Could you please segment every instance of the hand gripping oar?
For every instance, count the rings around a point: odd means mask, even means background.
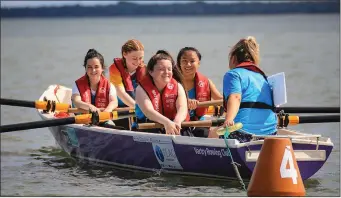
[[[110,120],[115,120],[120,119],[123,117],[128,116],[135,113],[129,112],[119,112],[115,111],[113,112],[99,112],[101,113],[94,112],[90,114],[88,114],[78,115],[74,117],[62,118],[31,122],[14,124],[6,125],[2,125],[1,128],[1,133],[9,132],[12,131],[25,130],[39,128],[50,127],[71,124],[91,124],[96,125],[99,123],[104,122]]]
[[[336,122],[340,122],[340,115],[327,115],[321,116],[323,115],[315,116],[316,115],[308,116],[297,116],[289,115],[278,119],[279,126],[292,125],[302,124],[307,123],[323,123]],[[195,121],[182,122],[181,125],[183,127],[204,127],[219,126],[223,124],[225,120],[224,118],[221,118],[213,120]],[[138,129],[145,129],[160,128],[164,128],[163,124],[157,123],[139,123],[138,125]]]
[[[8,99],[0,98],[0,104],[3,105],[13,106],[24,107],[34,108],[43,110],[48,111],[52,111],[52,112],[56,111],[72,113],[90,113],[90,111],[77,108],[71,108],[69,104],[63,103],[57,103],[54,101],[49,101],[51,100],[45,101],[38,101],[40,100],[34,101],[28,101],[22,100]],[[125,111],[132,111],[134,110],[128,107],[123,107],[125,108],[117,108],[114,110],[120,112]],[[105,109],[100,109],[103,110]]]

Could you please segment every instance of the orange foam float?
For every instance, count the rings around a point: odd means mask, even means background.
[[[247,196],[305,196],[305,189],[297,163],[295,156],[293,151],[292,144],[289,138],[266,138],[262,147],[253,172],[247,191]]]

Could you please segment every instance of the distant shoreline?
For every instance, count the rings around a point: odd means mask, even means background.
[[[340,1],[336,1],[319,1],[306,2],[274,3],[251,3],[211,4],[203,2],[195,2],[184,4],[176,4],[160,5],[156,4],[142,5],[126,2],[120,2],[115,5],[82,6],[76,5],[56,7],[21,8],[1,8],[1,18],[40,18],[85,17],[163,17],[180,16],[178,17],[191,16],[212,16],[235,15],[247,15],[270,14],[291,14],[336,13],[340,14]]]

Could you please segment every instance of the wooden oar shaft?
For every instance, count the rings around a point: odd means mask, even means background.
[[[222,103],[222,100],[211,100],[213,101],[200,102],[198,103],[198,107],[206,107],[211,106],[218,105]],[[89,113],[89,111],[87,110],[82,109],[78,108],[71,108],[67,111],[70,113]],[[122,108],[117,108],[114,110],[118,112],[127,111],[134,111],[134,108],[126,107],[120,107]],[[105,109],[100,109],[103,110]]]
[[[89,113],[89,110],[86,110],[78,108],[69,108],[68,113]],[[127,107],[120,107],[122,108],[117,108],[113,111],[122,112],[129,112],[127,111],[133,112],[134,110],[133,108]],[[105,108],[101,108],[99,109],[103,111],[104,109]]]
[[[221,105],[223,104],[223,100],[210,100],[212,101],[199,102],[197,106],[200,107],[205,107],[214,106]]]
[[[217,120],[213,120],[195,121],[186,121],[181,123],[181,127],[206,127],[217,126],[223,123],[224,123],[225,119],[215,119]],[[157,128],[161,128],[165,127],[161,124],[159,123],[140,123],[142,124],[138,124],[138,129],[146,129]]]
[[[334,115],[314,116],[300,116],[290,115],[292,116],[288,116],[288,124],[291,125],[301,124],[308,123],[313,123],[340,122],[340,115]],[[223,124],[225,120],[224,118],[219,118],[221,119],[210,120],[198,121],[194,121],[182,122],[181,126],[184,127],[206,127],[219,126]],[[161,124],[157,123],[141,123],[139,124],[138,125],[138,129],[164,128],[162,127],[165,127]],[[277,122],[280,122],[279,118]]]

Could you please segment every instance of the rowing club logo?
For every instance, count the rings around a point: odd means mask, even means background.
[[[157,144],[155,147],[155,153],[158,158],[161,162],[164,162],[164,156],[161,149]]]
[[[172,89],[171,90],[175,87],[174,86],[173,84],[169,84],[167,85],[168,89]]]
[[[203,87],[204,86],[204,82],[203,81],[199,81],[198,84],[199,87]]]
[[[106,88],[102,87],[99,89],[99,93],[105,93],[106,92]]]

